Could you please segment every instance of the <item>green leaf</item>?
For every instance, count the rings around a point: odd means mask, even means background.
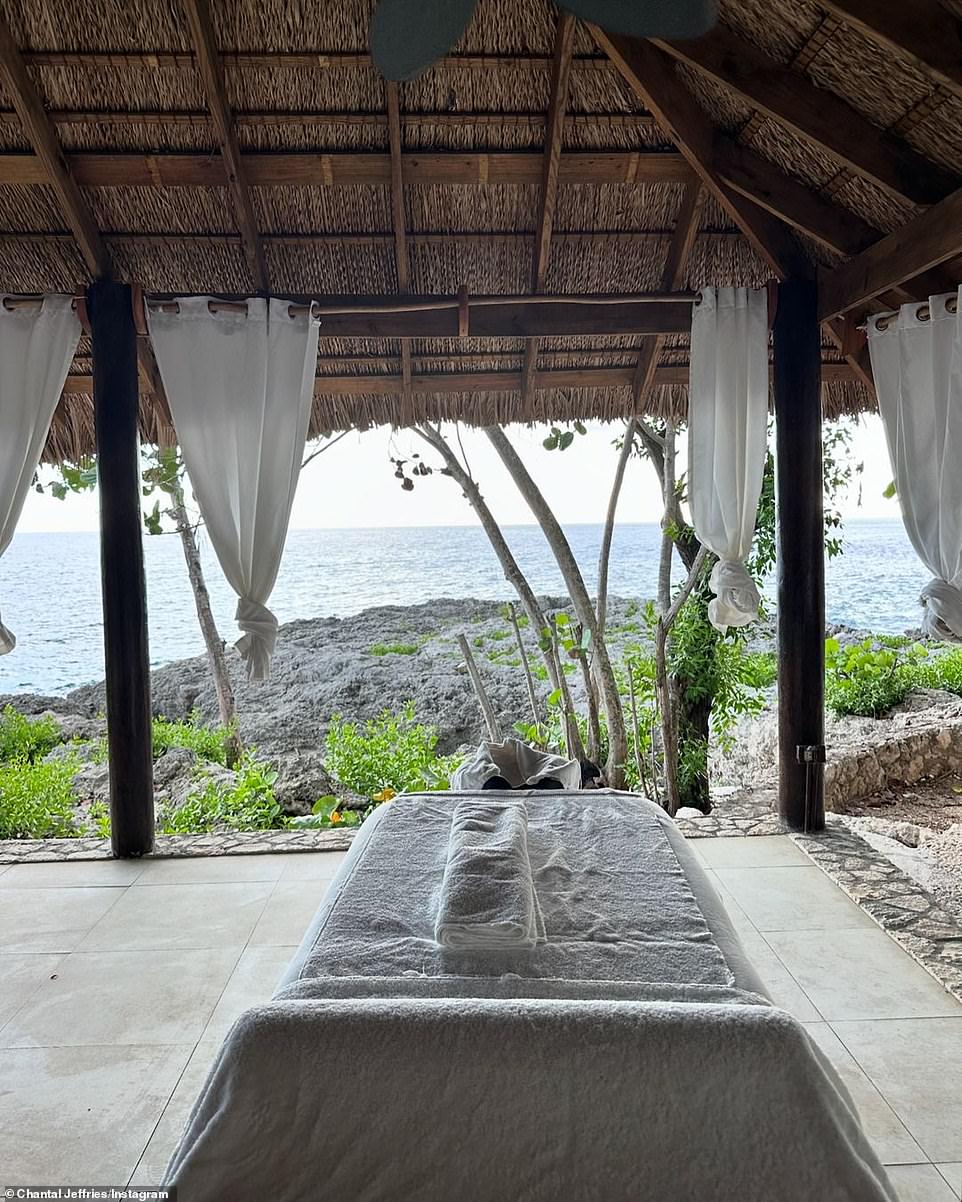
[[[584,436],[587,432],[585,426],[581,422],[576,420],[574,423],[574,428],[576,432],[580,435]]]
[[[544,448],[550,451],[555,449],[558,445],[558,437],[552,435],[543,439],[543,444]]]
[[[562,451],[566,450],[572,443],[574,439],[574,433],[571,431],[567,431],[560,435],[559,446]]]
[[[886,499],[891,499],[897,495],[897,489],[895,481],[893,479],[886,487],[883,491],[882,496]]]
[[[584,629],[582,633],[581,642],[580,646],[582,651],[587,651],[591,644],[592,636],[590,629]]]
[[[557,614],[554,620],[556,625],[562,627],[568,626],[570,623],[570,617],[564,612]]]

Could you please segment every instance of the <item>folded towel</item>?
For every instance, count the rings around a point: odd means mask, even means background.
[[[501,742],[482,742],[475,753],[456,770],[451,781],[452,792],[464,792],[496,787],[508,789],[541,788],[563,788],[576,791],[581,788],[582,772],[580,763],[532,747],[512,736]],[[550,778],[559,783],[546,785],[544,778]],[[495,785],[492,779],[497,777],[504,782]]]
[[[522,802],[489,802],[479,798],[461,801],[454,810],[435,930],[436,941],[445,948],[464,950],[523,950],[532,948],[545,937],[543,919],[534,887],[527,845],[527,809]]]

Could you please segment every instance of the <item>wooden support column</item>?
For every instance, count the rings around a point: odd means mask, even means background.
[[[130,286],[99,281],[88,288],[87,307],[92,339],[94,405],[101,521],[101,546],[112,845],[114,856],[139,856],[153,850],[154,827],[150,690],[145,577],[143,555],[138,436],[139,405],[137,343]]]
[[[779,813],[793,830],[821,830],[824,826],[823,782],[824,768],[824,546],[819,325],[816,284],[808,279],[788,279],[779,285],[778,306],[774,330],[774,388],[776,427],[778,703],[779,731]]]

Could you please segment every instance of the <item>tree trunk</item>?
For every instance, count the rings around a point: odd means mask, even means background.
[[[485,432],[539,523],[559,566],[579,622],[591,632],[592,668],[598,681],[608,721],[608,742],[609,750],[606,774],[609,786],[622,789],[624,783],[624,767],[627,754],[627,742],[622,704],[614,672],[603,636],[600,632],[595,612],[573,553],[558,521],[512,445],[500,427],[485,427]]]
[[[599,631],[603,634],[606,627],[608,583],[610,556],[618,503],[623,484],[626,469],[633,447],[637,420],[633,418],[627,423],[621,451],[619,455],[608,503],[599,558],[598,574],[597,614]]]
[[[439,431],[430,426],[415,427],[415,432],[440,454],[450,475],[462,490],[469,503],[475,511],[498,559],[506,579],[516,591],[536,637],[540,638],[541,632],[551,628],[532,589],[506,541],[498,523],[484,499],[476,482],[465,468]],[[560,692],[567,728],[570,732],[568,754],[571,759],[585,760],[585,752],[575,718],[572,699],[566,676],[559,669],[550,650],[542,653],[552,690]]]
[[[457,637],[458,642],[483,719],[489,741],[499,744],[502,740],[500,727],[466,637],[462,632]]]
[[[523,639],[514,603],[508,603],[508,610],[509,617],[514,633],[525,678],[527,693],[533,721],[535,728],[540,731],[542,725],[535,687],[527,652]]]
[[[230,767],[238,761],[243,749],[236,727],[236,714],[234,696],[227,666],[224,645],[217,630],[211,607],[194,530],[187,511],[182,489],[174,494],[170,513],[182,543],[199,623],[205,643],[216,692],[220,722],[229,733],[225,741],[226,758]]]

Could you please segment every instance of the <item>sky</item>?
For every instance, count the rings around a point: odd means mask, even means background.
[[[436,475],[417,479],[413,492],[402,491],[390,460],[420,453],[428,464],[438,464],[438,457],[413,434],[381,428],[363,433],[351,432],[310,463],[301,474],[291,518],[292,529],[474,524],[476,518],[453,481]],[[541,446],[547,428],[511,427],[508,433],[562,524],[603,522],[616,460],[615,442],[620,426],[591,424],[567,451],[547,451]],[[852,444],[853,459],[865,463],[860,490],[840,499],[843,517],[899,517],[898,502],[882,496],[892,477],[880,419],[875,414],[860,417]],[[503,524],[529,524],[533,518],[483,433],[462,427],[462,441],[470,467],[497,519]],[[30,491],[17,529],[24,532],[94,531],[98,528],[97,495],[70,496],[64,501]],[[645,460],[633,460],[627,472],[619,513],[621,522],[658,521],[662,513],[655,472]],[[679,468],[684,467],[684,439],[679,443]]]

